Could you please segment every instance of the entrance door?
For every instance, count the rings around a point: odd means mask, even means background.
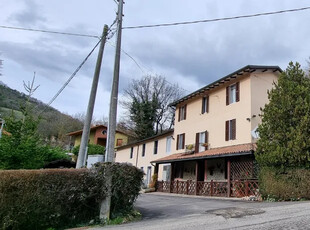
[[[146,183],[147,181],[147,185],[148,187],[151,182],[151,175],[152,167],[150,166],[148,166],[147,171],[147,178],[145,179],[147,179]]]

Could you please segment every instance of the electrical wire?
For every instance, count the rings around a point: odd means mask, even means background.
[[[76,36],[83,37],[87,37],[100,39],[100,36],[94,35],[85,34],[75,33],[67,32],[63,32],[48,30],[34,29],[30,28],[26,28],[18,27],[8,26],[0,25],[0,28],[6,29],[19,30],[35,32],[49,33],[63,35]]]
[[[70,82],[75,76],[91,55],[100,43],[101,42],[102,38],[101,38],[90,52],[82,62],[72,74],[69,78],[59,90],[54,96],[47,104],[47,106],[45,108],[41,113],[44,112],[47,107],[50,106],[61,93]]]
[[[201,20],[191,21],[178,22],[170,23],[155,24],[151,25],[147,25],[131,26],[123,27],[123,29],[139,29],[144,28],[163,27],[174,26],[191,24],[204,23],[214,22],[219,21],[233,20],[237,19],[246,18],[256,17],[263,16],[279,14],[293,12],[308,10],[310,9],[310,6],[307,6],[307,7],[284,10],[269,12],[253,14],[248,15],[244,15],[229,17],[220,18],[210,19]]]
[[[145,68],[143,69],[141,65],[137,62],[139,61],[136,61],[134,57],[129,54],[129,53],[122,49],[121,48],[121,52],[122,52],[132,60],[140,70],[143,74],[146,74],[146,72],[147,71],[143,70],[148,68],[143,67]],[[165,82],[173,86],[176,86],[176,84],[174,84],[170,82],[165,79],[164,80]],[[177,84],[177,87],[182,90],[185,91],[190,92],[189,90],[183,89],[181,86],[180,88]],[[115,45],[108,41],[107,40],[108,44],[109,44],[113,47],[115,47]],[[151,69],[146,70],[150,72],[153,72],[149,70]]]

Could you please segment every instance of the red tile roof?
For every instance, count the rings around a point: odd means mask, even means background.
[[[174,154],[152,161],[152,163],[165,163],[177,161],[191,160],[199,158],[207,158],[218,157],[240,153],[251,153],[256,149],[256,145],[251,143],[247,143],[249,144],[243,144],[224,147],[210,149],[203,152],[195,153],[182,153]]]

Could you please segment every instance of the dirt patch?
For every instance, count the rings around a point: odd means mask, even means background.
[[[232,207],[234,208],[230,208],[211,210],[205,212],[209,214],[214,214],[218,216],[222,216],[226,219],[233,218],[241,218],[245,216],[248,216],[261,214],[266,212],[260,209],[242,208],[238,208]]]

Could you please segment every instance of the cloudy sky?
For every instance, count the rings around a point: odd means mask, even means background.
[[[135,59],[138,65],[133,60],[123,53],[121,59],[120,94],[132,79],[138,79],[147,74],[156,74],[164,76],[169,82],[178,84],[187,94],[248,64],[263,65],[277,65],[284,69],[290,61],[299,61],[304,67],[310,55],[310,26],[310,10],[298,12],[244,19],[169,27],[137,29],[123,29],[122,49]],[[24,92],[23,81],[31,81],[34,70],[36,74],[36,84],[40,86],[33,96],[46,103],[51,99],[82,61],[97,42],[97,38],[86,38],[4,29],[0,28],[0,59],[4,59],[1,80],[10,87]],[[33,0],[0,0],[0,25],[97,35],[101,35],[104,23],[110,25],[115,19],[117,6],[113,0],[55,0],[51,1]],[[140,25],[209,19],[283,10],[310,6],[309,0],[294,1],[290,0],[194,0],[146,0],[127,0],[124,6],[124,27]],[[97,49],[92,56],[52,106],[61,111],[73,115],[86,110],[97,53]],[[95,117],[99,119],[108,114],[111,83],[113,72],[115,36],[106,44],[95,109]],[[119,117],[123,114],[123,110],[119,108]]]

